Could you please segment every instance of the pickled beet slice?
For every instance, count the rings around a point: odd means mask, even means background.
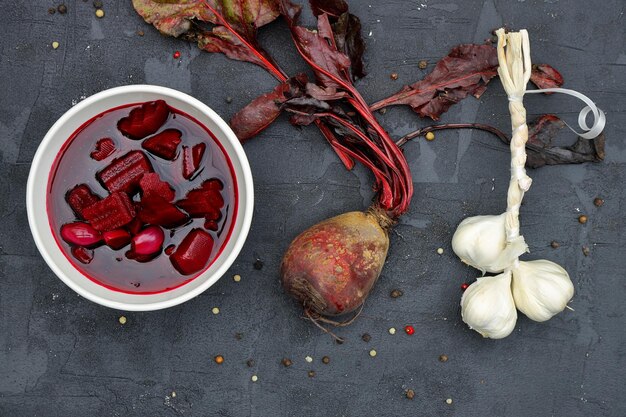
[[[71,252],[74,257],[79,261],[84,264],[88,264],[93,260],[94,252],[93,250],[85,248],[85,247],[78,246],[76,247],[72,247]]]
[[[128,230],[122,229],[114,229],[116,230],[108,231],[103,233],[103,237],[106,245],[115,250],[119,250],[129,244],[131,240],[131,236]]]
[[[115,159],[106,167],[95,175],[99,182],[111,193],[122,191],[131,194],[135,193],[138,189],[139,183],[144,174],[154,171],[148,159],[142,151],[131,151],[124,155]]]
[[[165,236],[163,230],[158,226],[149,226],[143,230],[132,238],[131,245],[131,253],[141,256],[153,256],[161,252]]]
[[[213,231],[217,231],[218,229],[218,223],[214,220],[206,220],[204,224],[204,227],[209,230]]]
[[[113,153],[116,149],[114,141],[110,138],[106,137],[108,138],[103,138],[98,140],[95,146],[95,148],[90,154],[91,158],[97,161],[101,161],[101,160],[105,159]]]
[[[190,179],[197,173],[206,148],[206,143],[200,143],[191,147],[183,146],[183,177],[186,179]]]
[[[128,195],[122,192],[115,192],[104,199],[90,206],[83,211],[85,217],[96,230],[101,231],[108,231],[116,229],[126,225],[132,221],[135,215],[133,204]]]
[[[204,217],[208,220],[218,220],[221,216],[221,209],[224,205],[224,201],[220,191],[216,189],[216,183],[212,180],[208,180],[202,183],[200,188],[194,189],[189,191],[184,199],[176,203],[176,205],[186,211],[190,216],[195,218]]]
[[[189,275],[201,271],[207,264],[210,258],[213,246],[213,239],[210,234],[203,230],[197,228],[191,230],[178,246],[175,251],[170,257],[173,266],[183,275]]]
[[[138,215],[139,220],[145,224],[159,225],[168,228],[180,226],[188,221],[188,216],[177,208],[177,207],[159,195],[151,194],[142,199],[141,204],[142,207]]]
[[[175,192],[169,184],[161,179],[157,173],[148,173],[144,174],[139,183],[141,188],[143,197],[146,197],[152,195],[156,195],[160,196],[166,200],[166,201],[171,202],[175,197]]]
[[[76,186],[67,192],[65,198],[69,205],[73,210],[79,218],[84,219],[83,210],[88,207],[101,200],[101,197],[93,193],[89,186],[85,184],[81,184]]]
[[[135,217],[127,226],[126,224],[126,229],[133,235],[137,234],[142,228],[143,228],[144,224],[138,217]]]
[[[73,222],[61,226],[60,233],[63,240],[72,245],[87,247],[95,246],[102,241],[102,237],[101,233],[88,223],[80,222]]]
[[[124,135],[132,139],[138,140],[157,132],[161,126],[165,123],[169,115],[169,108],[163,99],[155,101],[143,103],[140,107],[133,109],[128,116],[119,120],[117,127]]]
[[[167,160],[174,160],[177,154],[178,147],[182,140],[181,138],[182,132],[176,129],[167,129],[147,139],[142,143],[142,147],[152,154]]]

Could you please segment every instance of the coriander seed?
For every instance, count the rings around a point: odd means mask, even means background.
[[[103,9],[97,9],[95,12],[96,17],[99,18],[103,18],[105,15],[105,13]]]
[[[431,141],[435,139],[435,134],[432,132],[427,132],[425,136],[425,139],[429,141]]]
[[[290,367],[292,365],[292,361],[291,360],[287,358],[283,358],[281,362],[284,367]]]
[[[559,248],[560,246],[559,242],[555,241],[552,241],[550,244],[551,247],[555,249]]]
[[[410,400],[412,400],[415,396],[415,394],[414,390],[410,389],[407,389],[405,392],[406,398]]]
[[[397,298],[402,296],[403,294],[403,292],[401,290],[395,289],[391,291],[390,296],[393,298]]]
[[[120,316],[118,320],[120,324],[124,325],[125,323],[126,325],[127,320],[128,319],[124,316]]]
[[[390,78],[393,80],[397,80],[399,78],[398,74],[394,72],[395,73],[390,74]]]
[[[596,197],[593,202],[596,207],[600,207],[604,204],[604,200],[602,198]]]
[[[330,358],[328,356],[324,356],[323,358],[322,356],[322,362],[325,364],[329,364],[330,362]]]
[[[421,69],[425,69],[427,67],[428,63],[426,60],[420,60],[418,63],[418,68]]]
[[[447,362],[448,360],[448,356],[444,354],[443,354],[439,356],[439,361],[442,362]]]
[[[588,217],[585,215],[580,215],[578,218],[579,223],[582,224],[586,224],[588,220]]]
[[[224,361],[224,357],[222,355],[218,355],[214,357],[214,360],[216,364],[222,364]]]

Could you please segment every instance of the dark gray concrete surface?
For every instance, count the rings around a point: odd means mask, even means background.
[[[361,17],[367,42],[368,77],[357,84],[365,97],[372,102],[423,76],[416,61],[427,58],[432,63],[459,42],[482,42],[497,25],[529,29],[534,62],[550,62],[563,73],[567,87],[582,90],[607,111],[607,158],[603,164],[544,168],[531,172],[534,182],[522,208],[522,230],[533,251],[525,259],[547,258],[565,265],[576,287],[572,309],[541,325],[520,316],[513,335],[501,341],[484,340],[460,321],[460,283],[474,278],[478,272],[461,264],[451,251],[450,240],[456,225],[466,216],[503,211],[509,165],[507,151],[493,136],[473,131],[439,133],[433,142],[418,141],[405,147],[417,190],[410,210],[393,234],[389,260],[360,318],[352,326],[336,331],[348,340],[341,346],[300,317],[300,310],[280,289],[277,272],[282,253],[294,235],[317,221],[348,210],[365,208],[371,197],[371,178],[362,168],[347,173],[315,128],[296,130],[283,119],[245,146],[255,179],[256,204],[251,234],[240,256],[225,277],[204,294],[176,308],[150,313],[124,313],[104,308],[80,298],[57,279],[42,260],[29,234],[25,208],[25,186],[32,157],[42,137],[55,120],[76,102],[103,89],[126,84],[149,83],[173,87],[196,96],[227,118],[252,98],[274,86],[274,80],[255,66],[204,53],[181,41],[163,37],[141,21],[127,1],[104,0],[105,18],[96,20],[91,2],[69,0],[67,15],[46,13],[54,1],[2,1],[0,5],[0,330],[0,416],[529,416],[626,416],[626,285],[625,182],[626,68],[624,1],[504,0],[467,1],[427,0],[351,1],[352,10]],[[445,115],[443,121],[484,122],[509,130],[506,99],[498,82],[494,82],[480,101],[468,99]],[[291,73],[303,67],[290,46],[284,24],[278,22],[261,31],[260,40]],[[566,97],[530,97],[526,100],[529,116],[554,111],[573,122],[581,103]],[[379,119],[395,138],[427,123],[405,109],[392,109]],[[388,335],[388,327],[402,328],[406,323],[415,325],[415,335]],[[596,195],[607,199],[600,209],[591,204]],[[252,267],[257,256],[266,263],[260,272]],[[393,300],[388,293],[397,287],[405,296]],[[223,353],[226,362],[218,367],[211,358]],[[279,363],[284,356],[294,360],[288,370]],[[577,221],[579,212],[590,216],[583,227]],[[408,387],[416,392],[411,402],[403,394]],[[175,49],[182,52],[180,63],[171,58]],[[368,344],[360,339],[365,331],[373,337]],[[588,258],[580,251],[583,244],[591,248]],[[121,313],[129,319],[125,326],[117,322]],[[234,273],[243,276],[239,284],[230,279]],[[549,248],[552,240],[561,242],[560,249]],[[438,361],[439,354],[449,355],[446,364]],[[379,353],[374,359],[367,354],[372,347]],[[324,354],[331,358],[330,365],[321,364]],[[396,82],[389,80],[392,71],[400,75]],[[215,305],[222,313],[210,314]],[[53,51],[51,41],[61,42]]]

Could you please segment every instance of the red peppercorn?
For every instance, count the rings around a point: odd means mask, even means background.
[[[415,331],[413,327],[414,326],[409,325],[405,326],[405,329],[404,329],[407,335],[413,335]]]
[[[465,283],[461,284],[461,288],[463,292],[464,291],[469,287],[469,284],[468,283]]]
[[[173,58],[176,59],[180,58],[181,54],[179,51],[175,51],[173,55]]]

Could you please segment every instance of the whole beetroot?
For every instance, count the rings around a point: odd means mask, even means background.
[[[316,315],[333,316],[349,313],[361,306],[381,273],[389,247],[388,231],[393,222],[382,209],[371,208],[365,212],[354,211],[342,214],[323,221],[309,228],[294,239],[283,258],[281,268],[281,277],[284,288],[302,304],[306,312]]]

